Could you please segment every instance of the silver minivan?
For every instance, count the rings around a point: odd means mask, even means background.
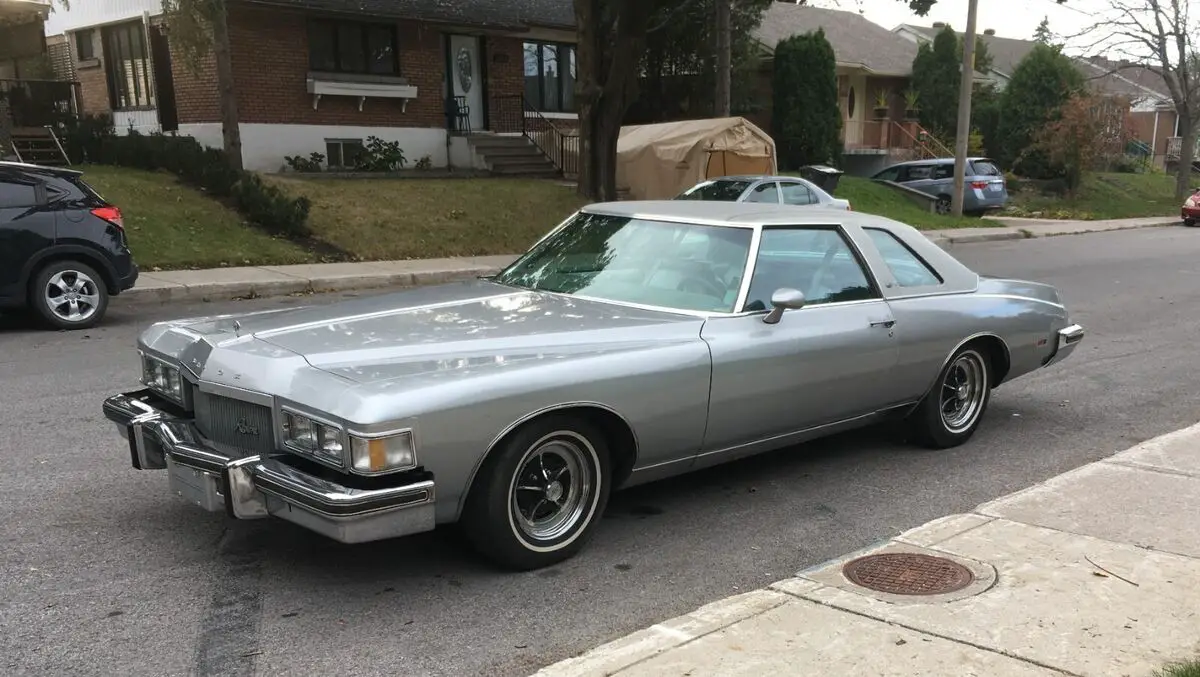
[[[939,214],[950,214],[954,182],[954,158],[934,159],[904,162],[889,167],[875,174],[872,178],[878,180],[891,181],[936,197],[936,209]],[[1001,209],[1007,204],[1008,196],[1005,178],[996,164],[987,157],[968,158],[964,189],[964,213],[981,214],[989,211]]]

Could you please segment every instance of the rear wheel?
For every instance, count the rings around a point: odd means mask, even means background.
[[[602,434],[586,420],[571,415],[551,415],[531,421],[509,438],[483,465],[465,507],[462,526],[471,543],[488,558],[505,567],[522,570],[545,567],[567,559],[581,550],[594,531],[607,504],[611,479],[609,451]]]
[[[940,374],[935,385],[911,416],[910,421],[916,442],[931,448],[947,448],[957,446],[967,441],[975,432],[990,400],[992,372],[989,359],[983,349],[968,345],[957,351]]]
[[[935,203],[935,207],[936,213],[943,215],[947,215],[951,213],[952,209],[952,202],[950,197],[942,195],[938,197]]]
[[[92,267],[80,262],[67,260],[52,262],[35,275],[29,291],[29,305],[46,323],[55,328],[67,330],[90,328],[102,320],[106,312],[109,300],[108,291],[101,276]]]
[[[1196,225],[1196,220],[1194,219],[1188,218],[1183,220],[1183,222],[1186,227],[1192,227]]]

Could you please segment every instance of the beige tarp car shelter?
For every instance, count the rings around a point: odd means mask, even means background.
[[[619,188],[628,190],[631,199],[670,199],[699,182],[715,177],[740,174],[774,174],[777,170],[774,141],[766,132],[742,117],[730,117],[627,126],[622,127],[618,141],[616,180]]]

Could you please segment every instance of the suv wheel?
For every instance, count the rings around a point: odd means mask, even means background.
[[[102,278],[93,268],[80,262],[67,260],[54,262],[46,266],[35,276],[30,289],[30,305],[42,319],[55,328],[67,330],[88,328],[96,325],[104,316],[109,302],[108,293]]]

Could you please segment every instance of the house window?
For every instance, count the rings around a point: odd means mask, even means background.
[[[89,60],[95,58],[94,43],[94,33],[92,29],[86,29],[76,32],[74,35],[77,57],[79,61]]]
[[[575,108],[575,89],[576,73],[575,46],[567,44],[542,42],[524,42],[525,99],[535,108],[544,112],[573,112]]]
[[[326,152],[327,164],[330,169],[351,169],[355,167],[358,156],[364,149],[363,139],[326,139]]]
[[[375,24],[343,21],[313,20],[308,25],[308,45],[310,70],[323,72],[383,75],[399,75],[396,27],[391,24]]]
[[[152,85],[152,75],[145,38],[144,27],[140,20],[123,24],[105,27],[102,31],[102,38],[111,106],[115,110],[156,106],[156,100]]]

